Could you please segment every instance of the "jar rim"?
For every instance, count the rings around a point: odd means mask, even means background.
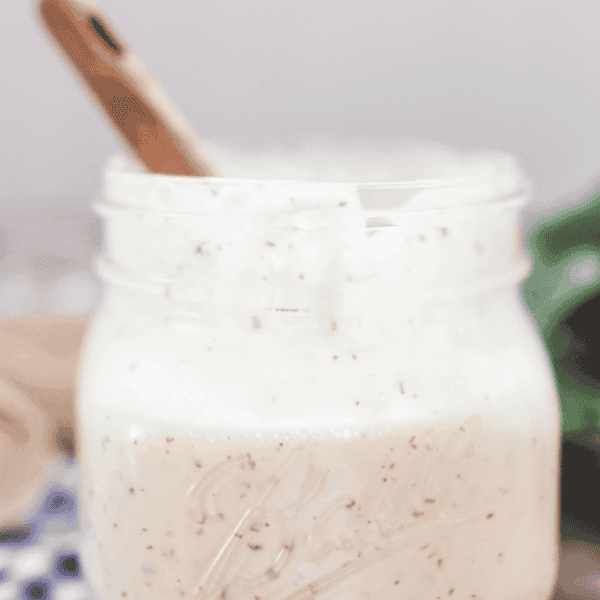
[[[105,192],[97,204],[167,215],[213,216],[222,218],[308,216],[317,220],[366,222],[370,219],[478,209],[493,211],[502,208],[520,210],[528,203],[530,196],[527,183],[513,189],[494,189],[493,185],[485,185],[467,178],[388,182],[335,183],[282,180],[264,180],[175,177],[157,174],[128,172],[109,172]]]
[[[300,214],[304,212],[326,214],[333,216],[379,214],[389,212],[418,213],[474,206],[498,205],[520,196],[527,196],[532,185],[524,177],[514,157],[501,153],[430,152],[426,147],[424,155],[416,158],[421,161],[412,171],[404,165],[399,171],[386,173],[400,177],[382,180],[360,178],[367,173],[357,168],[356,180],[349,181],[289,178],[253,178],[232,176],[220,177],[192,177],[143,172],[123,156],[113,156],[106,167],[104,199],[110,204],[159,212],[194,214]],[[369,164],[376,165],[378,156],[375,152],[363,159]],[[407,160],[403,153],[397,153],[398,160]],[[352,165],[348,164],[347,173],[353,174]],[[433,165],[428,169],[428,159]]]

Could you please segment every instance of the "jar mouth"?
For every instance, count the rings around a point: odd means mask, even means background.
[[[430,145],[415,145],[408,149],[384,152],[348,151],[342,152],[323,145],[297,151],[232,152],[206,143],[211,156],[221,167],[222,177],[188,177],[149,173],[139,170],[124,156],[112,156],[106,170],[105,200],[112,205],[172,213],[227,215],[232,214],[269,215],[308,212],[338,216],[392,213],[417,213],[502,203],[527,194],[529,187],[515,159],[510,155],[492,151],[464,152]]]
[[[451,165],[443,172],[427,171],[425,156],[420,180],[407,177],[399,181],[342,182],[180,177],[136,172],[126,160],[114,158],[108,170],[104,203],[95,206],[106,222],[106,259],[131,277],[158,278],[160,287],[176,285],[202,288],[217,284],[236,295],[261,296],[268,290],[285,290],[285,299],[264,300],[270,306],[312,306],[323,289],[349,290],[348,282],[378,290],[387,289],[387,282],[399,282],[403,295],[420,287],[453,285],[481,281],[491,275],[511,273],[520,262],[518,235],[518,210],[526,201],[521,177],[512,158],[481,155],[458,158],[452,164],[442,152],[436,158],[438,165]],[[443,175],[438,180],[424,177],[432,174]],[[299,300],[306,289],[306,302]]]

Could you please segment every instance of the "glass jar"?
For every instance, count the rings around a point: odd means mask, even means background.
[[[108,169],[105,200],[96,207],[105,220],[106,251],[96,264],[105,284],[104,298],[84,343],[78,387],[88,540],[84,565],[101,598],[264,600],[443,598],[543,600],[551,594],[557,570],[559,417],[548,359],[520,296],[519,285],[529,269],[519,239],[518,218],[526,197],[518,172],[506,157],[472,157],[457,162],[437,179],[412,179],[386,184],[317,183],[292,181],[182,178],[134,172],[117,161]]]

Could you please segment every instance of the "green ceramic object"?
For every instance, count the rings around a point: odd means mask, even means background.
[[[563,434],[600,426],[600,360],[597,371],[598,381],[577,372],[577,352],[590,352],[565,321],[574,311],[587,302],[594,302],[594,297],[600,293],[600,190],[579,204],[553,214],[538,221],[525,234],[525,243],[532,257],[532,271],[522,286],[522,296],[537,325],[550,357],[552,363],[561,406]],[[596,318],[600,321],[600,310]]]

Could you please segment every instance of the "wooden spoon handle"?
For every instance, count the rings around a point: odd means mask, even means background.
[[[217,173],[202,154],[200,144],[191,127],[160,86],[151,78],[142,62],[130,52],[126,46],[113,32],[97,5],[92,0],[41,0],[40,5],[42,20],[58,44],[73,64],[120,135],[151,172],[178,175],[212,176]]]

